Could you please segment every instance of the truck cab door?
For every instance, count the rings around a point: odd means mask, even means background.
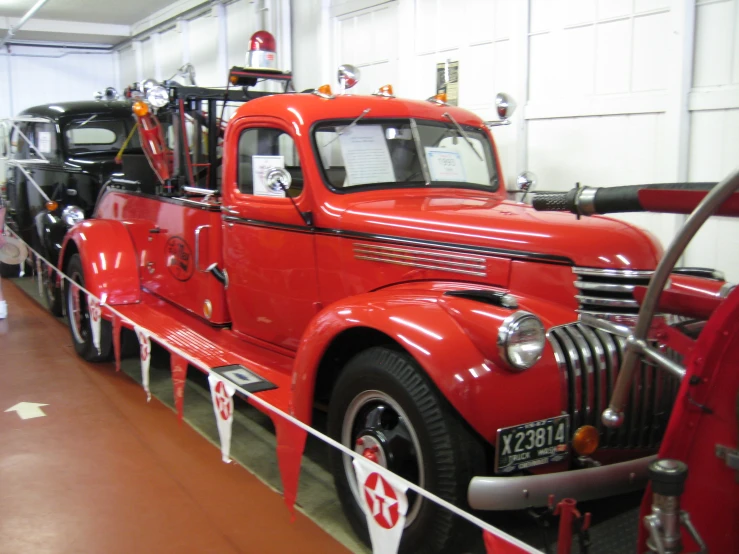
[[[228,276],[227,296],[234,332],[291,350],[296,351],[303,331],[316,312],[318,295],[315,259],[315,242],[313,229],[305,223],[299,212],[310,212],[310,188],[305,185],[300,160],[310,155],[310,149],[294,138],[287,126],[273,119],[244,118],[237,123],[227,142],[228,161],[224,175],[224,187],[230,187],[224,194],[224,261]],[[265,175],[272,168],[284,168],[292,176],[292,185],[287,192],[270,190],[265,184]]]

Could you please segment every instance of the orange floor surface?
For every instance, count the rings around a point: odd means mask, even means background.
[[[3,281],[3,292],[8,303],[9,318],[0,321],[0,554],[123,553],[344,553],[346,549],[300,513],[293,523],[280,495],[265,486],[239,464],[223,464],[219,449],[177,418],[171,410],[154,398],[148,405],[141,387],[124,374],[115,372],[112,364],[89,364],[76,357],[67,328],[11,283]],[[22,402],[42,404],[43,417],[22,419],[17,411],[5,412]]]

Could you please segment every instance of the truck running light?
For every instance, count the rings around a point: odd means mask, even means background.
[[[572,447],[579,456],[587,456],[593,453],[597,450],[599,443],[599,433],[597,429],[589,424],[578,428],[573,437],[572,442]]]
[[[276,58],[276,42],[274,36],[267,31],[261,30],[253,34],[250,40],[246,63],[247,68],[262,69],[269,69],[273,70],[277,69]]]
[[[374,94],[374,95],[387,97],[394,97],[393,87],[391,84],[387,84],[380,87],[379,88]]]
[[[55,200],[50,200],[45,203],[46,210],[47,209],[50,213],[58,208],[58,204]]]
[[[145,102],[141,101],[136,101],[133,105],[132,109],[135,114],[140,117],[146,116],[149,112],[149,107]]]
[[[325,84],[321,86],[316,90],[321,94],[323,94],[329,96],[333,96],[332,90],[330,85],[329,84]]]

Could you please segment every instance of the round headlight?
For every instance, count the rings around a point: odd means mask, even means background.
[[[166,106],[169,102],[169,94],[167,90],[164,86],[159,85],[150,88],[146,94],[147,100],[152,106],[156,108],[160,108]]]
[[[505,319],[498,332],[498,346],[501,357],[507,362],[511,369],[518,371],[523,371],[533,366],[541,357],[545,344],[545,331],[543,325],[536,315],[523,311],[518,311]]]
[[[85,218],[84,213],[82,209],[78,207],[73,205],[69,205],[63,209],[61,216],[62,220],[70,227],[84,220]]]

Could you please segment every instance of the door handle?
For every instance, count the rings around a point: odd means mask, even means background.
[[[203,229],[209,229],[211,225],[201,225],[196,228],[194,233],[195,235],[195,267],[196,271],[207,273],[209,269],[200,269],[200,234]]]
[[[239,211],[237,210],[232,206],[221,206],[221,210],[231,215],[239,215]]]

